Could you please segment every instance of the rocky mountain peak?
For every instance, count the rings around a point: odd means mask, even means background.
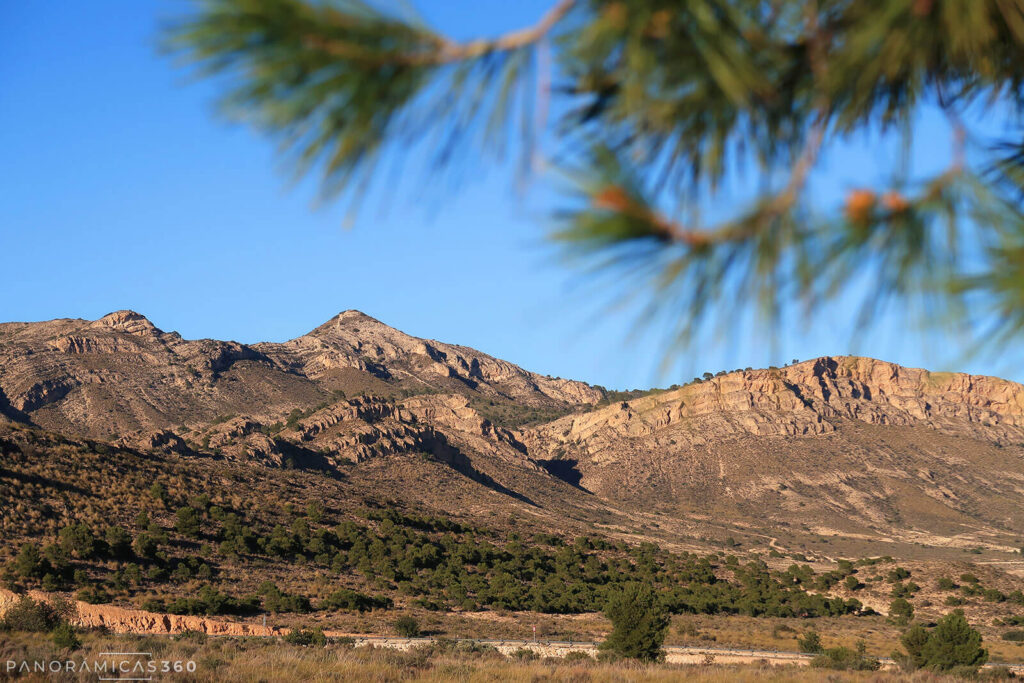
[[[157,327],[142,314],[131,310],[120,310],[105,315],[91,324],[91,328],[107,328],[117,331],[135,335],[153,335],[163,333]]]
[[[451,380],[487,394],[498,394],[532,403],[539,401],[553,401],[577,404],[595,403],[603,397],[601,392],[581,382],[550,378],[527,371],[509,362],[495,358],[472,348],[413,336],[392,327],[358,310],[346,310],[305,335],[284,344],[298,358],[307,373],[314,377],[323,377],[326,373],[347,367],[390,377],[415,377],[426,387],[436,390],[452,390]]]

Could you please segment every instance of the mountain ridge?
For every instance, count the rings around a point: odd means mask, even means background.
[[[60,431],[79,429],[91,437],[201,423],[223,414],[249,412],[266,417],[317,404],[357,384],[358,391],[388,388],[408,394],[445,391],[465,391],[484,397],[544,406],[598,402],[603,394],[585,383],[545,377],[475,350],[406,335],[358,311],[345,311],[305,334],[282,343],[262,342],[252,344],[208,339],[186,340],[175,332],[164,332],[140,313],[122,309],[92,321],[65,318],[37,323],[0,323],[0,406],[9,405],[8,416],[23,422],[28,414],[36,415],[33,423]],[[100,410],[112,429],[103,433],[94,423]],[[234,391],[227,382],[243,383],[249,391]]]
[[[159,328],[140,313],[125,310],[97,319],[0,324],[0,412],[12,421],[66,435],[97,439],[142,453],[159,451],[176,457],[225,459],[260,467],[311,469],[332,475],[378,477],[392,494],[425,497],[454,495],[452,487],[477,487],[558,515],[592,507],[632,516],[656,510],[678,520],[718,519],[765,528],[801,528],[810,517],[821,534],[946,544],[990,542],[1024,532],[1024,523],[1015,512],[1024,501],[1024,386],[998,378],[960,373],[936,373],[869,358],[828,356],[778,368],[737,371],[619,402],[613,394],[580,382],[543,376],[471,348],[410,336],[356,310],[343,311],[305,334],[285,342],[245,344],[208,339],[188,340]],[[409,457],[428,459],[448,472],[423,491],[407,490]]]

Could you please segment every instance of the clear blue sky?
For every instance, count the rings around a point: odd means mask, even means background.
[[[935,369],[960,369],[1023,379],[1024,373],[988,357],[962,361],[943,339],[910,334],[900,314],[892,315],[869,336],[855,341],[838,329],[851,315],[843,306],[819,312],[816,325],[783,335],[773,350],[756,330],[742,329],[728,342],[683,351],[677,372],[658,375],[661,337],[656,329],[633,333],[634,311],[608,309],[608,292],[560,261],[544,239],[551,193],[539,186],[524,194],[516,192],[514,172],[507,166],[486,163],[457,192],[433,192],[402,181],[385,202],[369,205],[348,230],[339,206],[314,207],[313,184],[290,185],[269,140],[215,116],[215,85],[191,80],[156,50],[158,24],[185,7],[176,1],[106,0],[95,2],[0,2],[0,189],[0,258],[3,275],[0,320],[42,320],[60,317],[95,318],[122,307],[141,311],[160,327],[190,337],[279,341],[300,335],[342,310],[356,308],[412,334],[473,346],[536,371],[622,388],[669,384],[703,372],[852,352]],[[491,34],[534,21],[549,0],[423,0],[423,12],[440,28],[458,37]],[[820,190],[827,196],[875,175],[878,150],[853,144],[827,158]]]

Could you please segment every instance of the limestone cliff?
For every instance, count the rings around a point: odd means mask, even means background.
[[[865,358],[825,357],[782,368],[731,373],[699,383],[563,418],[519,434],[532,457],[600,497],[643,507],[671,508],[715,519],[742,519],[780,528],[798,524],[821,533],[887,537],[937,544],[967,544],[969,538],[1024,529],[1019,507],[1024,486],[1024,386],[996,378],[955,373],[935,373]]]
[[[998,378],[957,373],[934,373],[867,358],[847,357],[824,357],[782,368],[731,373],[671,391],[648,396],[579,415],[569,416],[526,432],[524,438],[536,450],[548,452],[573,448],[597,457],[605,448],[614,448],[621,440],[646,436],[673,429],[675,438],[689,446],[700,446],[711,441],[740,436],[796,436],[825,434],[834,431],[837,418],[882,425],[920,425],[1000,442],[1024,442],[1024,386]]]

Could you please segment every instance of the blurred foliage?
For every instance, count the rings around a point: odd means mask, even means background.
[[[553,146],[545,161],[565,171],[573,185],[560,212],[556,238],[609,273],[623,294],[649,293],[655,310],[670,310],[677,340],[688,343],[714,319],[729,326],[751,304],[770,323],[779,323],[786,308],[796,303],[808,316],[839,296],[857,296],[862,303],[855,321],[868,325],[891,303],[919,311],[926,322],[962,324],[992,345],[1024,330],[1024,145],[1019,138],[1024,56],[1024,0],[558,0],[533,26],[490,39],[454,42],[411,13],[353,0],[195,0],[193,10],[167,31],[170,47],[228,85],[227,110],[277,136],[299,172],[321,174],[325,195],[358,198],[385,158],[400,164],[413,144],[429,146],[438,169],[451,166],[465,150],[502,152],[514,137],[523,137],[524,168],[537,168],[538,146]],[[915,177],[902,163],[878,186],[851,189],[840,207],[819,207],[810,189],[820,156],[830,145],[879,132],[901,138],[908,160],[917,116],[926,108],[940,110],[949,120],[949,166],[930,177]],[[737,203],[725,187],[752,167],[758,180],[747,201]],[[964,124],[981,110],[1003,130],[995,140],[981,137]],[[700,216],[719,208],[728,201],[733,210],[709,223]]]

